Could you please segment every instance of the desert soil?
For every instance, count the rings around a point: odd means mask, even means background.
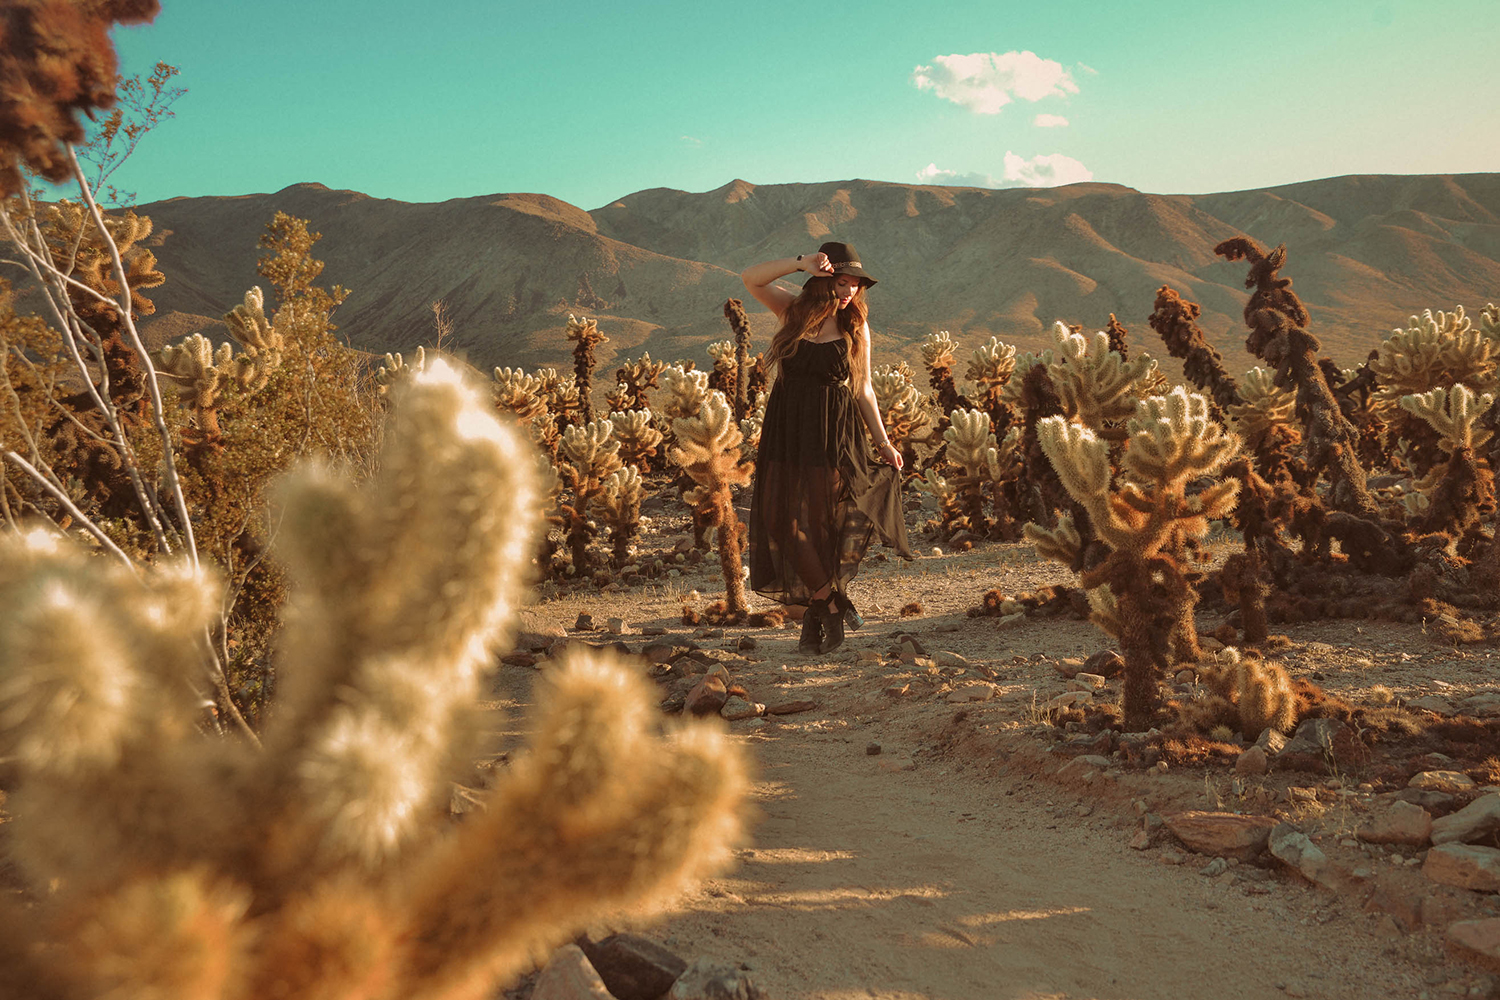
[[[631,927],[690,959],[701,955],[744,966],[766,996],[780,1000],[1063,998],[1306,997],[1337,998],[1486,996],[1495,979],[1442,944],[1447,919],[1494,915],[1493,897],[1437,886],[1420,875],[1420,852],[1362,848],[1350,839],[1374,792],[1358,775],[1281,774],[1237,780],[1230,767],[1133,770],[1116,765],[1086,780],[1057,773],[1079,751],[1036,708],[1066,688],[1057,664],[1107,647],[1107,637],[1086,621],[1030,620],[1009,629],[966,613],[990,586],[1014,593],[1070,579],[1023,544],[944,553],[928,544],[914,563],[873,556],[850,591],[868,621],[841,649],[822,657],[797,653],[797,627],[712,629],[682,625],[683,602],[701,608],[723,591],[713,558],[660,585],[544,596],[522,613],[522,629],[603,643],[615,636],[571,630],[579,613],[625,620],[624,643],[638,651],[655,629],[728,655],[731,677],[759,703],[813,700],[813,711],[725,724],[757,763],[756,818],[732,869],[706,881],[667,916]],[[1381,684],[1399,698],[1469,693],[1494,678],[1491,656],[1443,648],[1414,626],[1334,621],[1289,627],[1281,662],[1355,702]],[[1299,821],[1331,856],[1370,875],[1360,893],[1338,894],[1310,885],[1269,859],[1203,874],[1211,859],[1186,852],[1163,833],[1149,850],[1129,847],[1145,812],[1164,815],[1184,808],[1274,813]],[[886,655],[901,632],[970,661],[962,673],[906,663]],[[532,682],[548,667],[545,657],[534,667],[505,667],[497,681],[498,704],[522,721]],[[1408,932],[1366,901],[1373,892],[1425,903],[1434,923]],[[959,693],[981,682],[994,688],[989,700],[958,704]],[[1288,785],[1317,786],[1319,801],[1291,803]],[[910,602],[920,602],[921,614],[900,616]]]

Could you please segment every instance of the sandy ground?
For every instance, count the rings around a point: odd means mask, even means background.
[[[1313,887],[1269,861],[1201,875],[1209,859],[1182,852],[1167,838],[1144,852],[1127,846],[1142,814],[1193,808],[1288,812],[1287,784],[1321,786],[1328,778],[1292,774],[1237,781],[1228,767],[1148,771],[1113,768],[1090,783],[1068,783],[1056,774],[1078,751],[1036,708],[1066,687],[1056,663],[1106,648],[1108,638],[1087,622],[1062,619],[1028,621],[1008,630],[965,613],[990,586],[1012,593],[1070,578],[1021,544],[934,555],[929,543],[915,563],[872,557],[850,592],[869,621],[826,658],[796,653],[796,628],[710,630],[681,624],[684,599],[700,608],[720,593],[714,560],[659,585],[545,598],[523,612],[522,629],[602,642],[615,637],[569,630],[579,613],[625,619],[624,642],[637,651],[655,628],[726,655],[732,678],[757,702],[815,701],[812,712],[727,724],[758,764],[758,820],[733,869],[705,883],[666,918],[635,928],[689,959],[702,955],[744,965],[767,996],[784,1000],[1048,998],[1317,997],[1335,998],[1485,996],[1495,980],[1443,947],[1442,925],[1404,933],[1382,913],[1365,911],[1366,894],[1341,896]],[[1418,627],[1338,621],[1289,628],[1283,663],[1349,698],[1362,698],[1378,683],[1403,698],[1483,689],[1495,665],[1490,655],[1438,647]],[[1371,870],[1368,886],[1421,899],[1453,917],[1493,915],[1493,897],[1435,886],[1401,853],[1361,848],[1348,839],[1372,795],[1347,774],[1292,813],[1333,857]],[[885,655],[902,631],[969,660],[962,672],[906,664]],[[523,713],[538,668],[506,667],[497,681],[501,704]],[[995,698],[956,705],[957,693],[979,683],[994,685]],[[900,618],[901,606],[919,600],[922,614]],[[1205,633],[1218,622],[1199,616]]]

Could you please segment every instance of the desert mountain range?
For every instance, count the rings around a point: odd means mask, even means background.
[[[569,312],[596,317],[610,341],[601,352],[601,370],[646,348],[658,359],[690,358],[707,366],[706,343],[730,336],[721,308],[728,297],[745,297],[737,272],[758,260],[812,251],[827,238],[853,242],[880,284],[869,294],[877,360],[920,360],[916,346],[928,333],[946,328],[961,345],[960,360],[993,335],[1027,350],[1047,346],[1053,319],[1100,330],[1114,312],[1142,348],[1163,359],[1166,351],[1145,323],[1158,287],[1166,283],[1203,306],[1202,325],[1236,374],[1254,363],[1243,349],[1244,266],[1215,258],[1212,246],[1236,233],[1288,247],[1287,267],[1329,355],[1352,366],[1412,313],[1462,304],[1471,312],[1500,297],[1500,173],[1462,175],[1347,176],[1256,190],[1202,195],[1155,195],[1116,185],[1089,182],[1051,189],[976,189],[864,181],[758,185],[739,180],[702,194],[660,188],[637,192],[591,212],[542,194],[500,194],[431,203],[407,203],[301,183],[272,194],[171,199],[138,207],[155,221],[154,248],[168,282],[153,293],[159,311],[149,330],[157,342],[197,330],[224,340],[212,327],[256,283],[257,237],[278,209],[305,219],[323,236],[314,253],[327,263],[322,282],[352,291],[335,319],[352,345],[375,352],[408,351],[433,341],[432,302],[442,300],[455,326],[455,346],[480,368],[566,364],[565,320]],[[752,301],[748,306],[761,345],[775,329],[772,315]]]

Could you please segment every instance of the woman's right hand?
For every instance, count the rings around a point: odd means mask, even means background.
[[[816,275],[829,275],[833,273],[833,266],[825,253],[818,252],[816,253],[802,255],[798,262],[798,269]]]

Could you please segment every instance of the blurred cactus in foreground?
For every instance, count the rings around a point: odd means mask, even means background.
[[[264,748],[203,738],[194,726],[202,697],[192,686],[204,625],[217,608],[218,590],[205,575],[165,561],[149,571],[86,556],[50,532],[12,533],[0,541],[0,754],[14,767],[10,855],[27,887],[0,900],[0,996],[46,1000],[80,997],[225,998],[479,998],[588,921],[625,907],[650,906],[719,861],[738,833],[737,807],[745,782],[740,759],[715,732],[694,728],[660,739],[646,683],[620,666],[575,656],[541,696],[530,746],[462,825],[445,817],[450,785],[472,755],[480,682],[520,597],[538,506],[529,448],[443,360],[429,361],[426,371],[396,383],[378,474],[361,489],[316,468],[295,473],[282,486],[279,551],[296,583],[283,636],[279,706],[264,733]]]

